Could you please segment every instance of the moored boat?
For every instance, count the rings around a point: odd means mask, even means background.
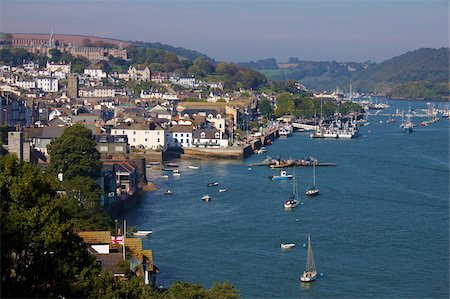
[[[220,184],[217,182],[211,182],[213,183],[208,183],[207,186],[208,187],[218,186]]]
[[[286,174],[288,173],[284,170],[281,170],[279,175],[274,175],[270,177],[273,180],[283,180],[292,179],[293,177],[294,176],[290,174]]]
[[[210,201],[211,199],[212,198],[208,195],[204,195],[200,198],[204,201]]]
[[[220,189],[217,191],[222,192],[226,192],[227,190],[225,187],[224,189]]]
[[[167,167],[171,167],[175,168],[179,166],[178,165],[177,163],[167,163],[166,165]]]
[[[317,272],[314,259],[313,256],[311,242],[310,236],[308,233],[308,249],[306,267],[305,271],[304,271],[299,279],[303,282],[311,282],[315,280],[317,276]]]
[[[181,175],[178,169],[174,169],[173,172],[173,176],[180,176]]]
[[[281,249],[289,249],[295,247],[295,243],[281,243],[280,245]]]
[[[173,192],[170,190],[168,190],[162,193],[165,195],[173,195]]]
[[[151,235],[149,234],[153,234],[152,233],[151,229],[150,231],[137,231],[133,233],[134,236],[139,237],[145,237]]]
[[[199,166],[195,166],[189,165],[188,168],[196,170],[200,168]]]

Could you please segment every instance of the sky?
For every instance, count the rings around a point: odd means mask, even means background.
[[[53,29],[55,34],[76,34],[163,43],[199,51],[219,61],[243,62],[274,57],[279,62],[284,62],[290,57],[297,57],[301,60],[372,61],[379,62],[422,47],[436,48],[449,46],[449,0],[443,0],[176,0],[0,0],[0,31],[14,33],[48,33]]]

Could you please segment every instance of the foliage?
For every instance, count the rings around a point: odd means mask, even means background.
[[[3,65],[18,66],[22,65],[23,61],[24,60],[28,60],[39,61],[40,66],[41,65],[45,65],[47,58],[44,56],[39,55],[27,52],[25,49],[17,48],[3,48],[5,49],[0,49],[0,64]]]
[[[258,69],[256,70],[263,69],[277,69],[278,67],[278,65],[275,58],[266,58],[268,59],[256,60],[258,61],[243,62],[239,63],[240,66],[253,69]]]
[[[101,167],[100,154],[96,148],[96,142],[92,139],[92,135],[91,131],[80,124],[76,124],[73,126],[65,129],[61,137],[53,140],[51,142],[48,146],[48,150],[50,158],[49,171],[55,175],[62,172],[65,180],[74,178],[77,176],[81,176],[90,177],[95,179],[100,176]]]
[[[212,288],[206,289],[200,285],[196,284],[191,284],[186,282],[182,282],[178,281],[178,282],[173,283],[167,293],[168,293],[170,298],[179,299],[189,298],[200,299],[204,298],[207,299],[235,299],[239,298],[239,292],[230,283],[226,281],[222,283],[215,283]]]
[[[271,102],[267,99],[262,99],[258,101],[258,105],[259,111],[262,115],[268,117],[266,118],[270,118],[273,114],[273,106]]]
[[[281,94],[277,97],[276,106],[274,113],[276,117],[279,117],[288,114],[294,114],[295,110],[295,106],[294,99],[293,95],[285,92]]]
[[[74,284],[78,279],[78,274],[82,271],[93,267],[93,261],[79,237],[73,234],[71,223],[72,215],[64,208],[67,202],[65,198],[57,196],[57,181],[30,164],[21,162],[13,155],[8,155],[0,159],[1,221],[1,257],[2,297],[29,297],[86,296],[84,290],[78,289]]]

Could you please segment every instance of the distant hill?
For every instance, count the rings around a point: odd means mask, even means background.
[[[194,60],[199,57],[203,57],[207,59],[209,61],[214,63],[215,61],[214,59],[209,57],[204,54],[194,50],[191,50],[180,47],[176,47],[169,45],[158,43],[144,42],[138,41],[133,43],[134,46],[146,48],[160,49],[171,52],[175,53],[176,55],[190,60]]]
[[[337,86],[347,91],[351,83],[354,90],[362,92],[386,92],[390,97],[401,98],[448,98],[449,94],[449,48],[432,49],[428,48],[421,48],[390,59],[378,64],[370,61],[361,63],[355,62],[324,62],[302,61],[292,57],[286,64],[277,64],[278,67],[264,68],[269,59],[243,64],[254,69],[258,70],[270,78],[281,80],[293,79],[298,80],[309,88],[315,90],[334,90]]]

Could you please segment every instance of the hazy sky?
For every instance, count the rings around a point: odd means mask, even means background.
[[[421,47],[449,47],[449,0],[258,0],[130,0],[0,0],[0,31],[22,33],[48,33],[53,27],[54,33],[80,34],[163,43],[197,50],[220,61],[246,61],[274,57],[279,61],[285,61],[289,57],[297,57],[302,60],[381,61]]]

